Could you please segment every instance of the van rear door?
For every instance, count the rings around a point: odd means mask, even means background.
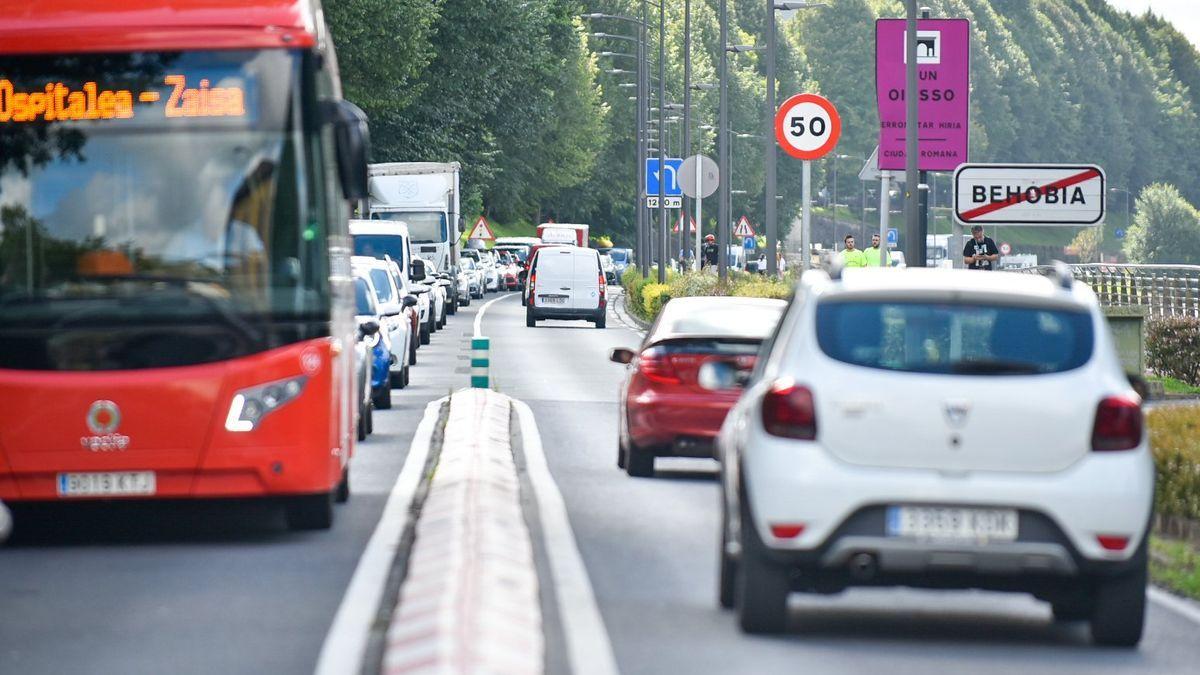
[[[558,309],[569,309],[575,306],[574,294],[576,281],[575,270],[575,257],[572,249],[564,247],[547,247],[540,250],[535,269],[536,276],[534,294],[534,306],[539,308]]]
[[[574,283],[572,308],[579,310],[595,310],[599,307],[600,297],[600,280],[602,273],[600,266],[598,253],[591,249],[576,249],[572,251],[574,264],[573,269]]]

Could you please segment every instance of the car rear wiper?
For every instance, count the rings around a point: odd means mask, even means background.
[[[950,365],[951,372],[958,374],[976,374],[980,375],[997,374],[1036,374],[1042,370],[1035,364],[1029,362],[1005,360],[973,359],[971,360],[960,360]]]

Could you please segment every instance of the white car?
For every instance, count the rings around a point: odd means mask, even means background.
[[[445,325],[448,305],[447,288],[440,283],[435,269],[430,262],[418,257],[414,257],[412,275],[413,280],[429,289],[429,294],[432,312],[429,318],[429,331],[431,335]]]
[[[527,284],[526,327],[535,327],[538,320],[551,319],[586,320],[594,323],[597,329],[606,327],[606,285],[597,250],[570,246],[556,246],[539,249],[534,256]]]
[[[376,295],[379,312],[384,322],[381,327],[387,329],[380,331],[392,357],[389,368],[390,374],[390,383],[393,388],[403,388],[408,385],[410,372],[409,359],[412,338],[411,325],[404,313],[405,295],[395,282],[390,270],[388,261],[366,256],[353,256],[352,261],[352,268],[356,276],[366,277]]]
[[[1125,375],[1095,294],[1060,265],[1054,277],[959,270],[847,270],[840,280],[815,271],[805,275],[790,306],[718,437],[723,493],[720,599],[724,606],[737,606],[742,629],[755,633],[784,631],[790,591],[829,593],[858,585],[988,589],[1029,593],[1050,603],[1057,621],[1087,620],[1095,643],[1129,647],[1139,643],[1143,627],[1147,573],[1147,542],[1154,488],[1154,468],[1143,426],[1141,402]],[[705,387],[716,391],[738,385],[728,365],[703,366]]]
[[[501,290],[501,276],[495,256],[490,251],[479,251],[480,265],[484,278],[484,286],[485,292],[496,292]]]

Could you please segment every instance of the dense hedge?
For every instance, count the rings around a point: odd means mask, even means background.
[[[643,319],[652,321],[667,301],[677,297],[710,296],[723,296],[758,297],[788,299],[792,292],[794,281],[789,275],[781,279],[772,279],[759,275],[731,271],[729,280],[722,284],[715,274],[707,272],[669,273],[665,284],[657,283],[655,276],[643,279],[637,269],[632,267],[627,269],[622,278],[622,284],[627,294],[627,308]]]
[[[1147,414],[1147,424],[1157,470],[1156,510],[1159,515],[1200,521],[1200,406],[1170,406],[1151,409]]]
[[[1147,364],[1151,370],[1160,375],[1176,379],[1194,386],[1200,386],[1200,320],[1190,317],[1173,317],[1152,320],[1148,322],[1146,334]]]

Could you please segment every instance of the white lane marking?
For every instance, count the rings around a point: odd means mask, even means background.
[[[537,504],[542,536],[556,594],[559,614],[567,644],[567,653],[571,672],[576,675],[616,675],[618,671],[609,636],[597,605],[592,587],[572,530],[561,493],[549,471],[533,412],[526,403],[513,399],[513,403],[519,418],[526,466]]]
[[[510,297],[514,297],[518,293],[509,293],[491,300],[483,305],[478,312],[474,320],[474,337],[481,337],[481,323],[485,312],[492,304]]]
[[[1194,604],[1190,602],[1179,598],[1167,592],[1154,587],[1148,587],[1148,597],[1154,602],[1171,610],[1197,624],[1200,624],[1200,609]]]
[[[378,524],[362,554],[323,644],[314,673],[318,675],[335,675],[361,672],[367,643],[403,533],[410,521],[410,507],[422,477],[440,410],[447,396],[429,403],[415,433],[403,467],[393,487]]]

